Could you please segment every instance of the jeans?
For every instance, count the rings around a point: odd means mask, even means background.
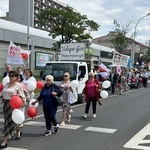
[[[92,101],[93,114],[97,113],[96,112],[96,110],[97,98],[95,97],[90,97],[86,104],[85,110],[85,114],[86,112],[88,115],[90,105]]]
[[[56,113],[57,109],[56,108],[52,108],[46,107],[43,106],[43,110],[46,124],[46,128],[49,130],[51,130],[51,124],[52,122],[54,126],[57,126]]]

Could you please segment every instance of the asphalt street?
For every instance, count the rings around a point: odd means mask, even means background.
[[[23,135],[19,141],[9,140],[7,150],[70,150],[125,150],[144,149],[142,150],[150,149],[150,93],[150,88],[149,87],[145,88],[141,88],[136,90],[131,90],[125,95],[120,95],[117,93],[113,95],[109,94],[109,98],[103,99],[102,102],[102,106],[97,104],[97,117],[95,118],[92,117],[92,107],[90,107],[90,111],[87,119],[83,119],[81,116],[84,114],[85,104],[80,104],[72,105],[73,112],[72,114],[72,118],[70,123],[66,122],[66,125],[60,127],[60,132],[57,134],[53,134],[47,137],[43,136],[43,134],[46,130],[43,116],[42,107],[42,103],[38,107],[38,113],[37,117],[33,120],[26,116],[26,120],[22,129]],[[61,107],[58,107],[57,119],[59,123],[61,122],[62,112]],[[0,114],[0,129],[2,132],[3,126],[3,114]]]

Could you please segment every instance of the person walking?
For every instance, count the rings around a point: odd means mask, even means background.
[[[36,101],[31,104],[34,105],[38,102],[42,100],[43,100],[43,109],[46,125],[47,130],[46,131],[44,134],[46,136],[52,135],[51,134],[51,122],[54,126],[54,133],[58,133],[59,131],[59,126],[57,122],[56,117],[57,107],[53,99],[53,95],[56,95],[61,96],[63,92],[61,90],[55,83],[54,85],[54,80],[53,76],[49,75],[47,75],[45,79],[46,79],[46,83],[45,85],[42,89],[39,96],[36,100],[34,100]]]
[[[94,73],[92,72],[89,73],[89,78],[86,82],[85,85],[85,89],[84,87],[82,94],[83,92],[83,96],[84,94],[86,99],[85,114],[81,116],[86,119],[87,119],[87,114],[88,116],[89,108],[92,101],[93,114],[93,118],[96,118],[96,108],[97,100],[101,106],[100,100],[100,96],[101,86],[98,80],[96,79],[94,79]]]
[[[118,77],[118,75],[116,71],[116,68],[113,68],[111,73],[110,74],[109,78],[111,82],[111,94],[114,94],[115,90]]]
[[[122,70],[120,77],[120,79],[121,89],[120,94],[126,94],[128,90],[128,88],[127,79],[125,74]]]
[[[70,85],[70,74],[67,72],[65,72],[63,77],[63,81],[59,84],[59,86],[63,92],[63,95],[62,95],[64,103],[63,103],[62,107],[63,111],[63,115],[62,120],[60,124],[61,126],[64,125],[65,125],[65,121],[68,116],[68,122],[70,122],[71,118],[71,107],[69,102],[68,101],[68,97],[70,89],[72,92],[72,89]]]
[[[10,103],[11,96],[16,95],[20,96],[24,102],[25,100],[25,96],[21,84],[17,82],[18,77],[18,73],[15,71],[10,71],[9,74],[10,82],[7,83],[4,87],[2,91],[2,95],[3,99],[2,104],[3,102],[4,118],[4,127],[2,135],[3,135],[3,140],[0,146],[0,149],[6,148],[7,146],[8,138],[13,138],[16,132],[17,133],[15,140],[19,140],[22,134],[22,131],[21,133],[18,126],[14,121],[13,123],[12,116],[13,108],[11,108]]]

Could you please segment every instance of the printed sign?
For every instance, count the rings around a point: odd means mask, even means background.
[[[84,60],[84,50],[85,44],[83,43],[69,43],[67,44],[61,44],[61,60]]]
[[[20,47],[15,45],[15,44],[12,43],[14,42],[10,42],[10,44],[8,48],[8,53],[6,63],[9,64],[22,64],[20,65],[24,64],[23,61],[20,49]]]

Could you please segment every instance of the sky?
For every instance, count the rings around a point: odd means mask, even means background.
[[[129,29],[127,36],[130,37],[134,34],[134,30],[136,29],[136,35],[135,40],[139,42],[145,44],[149,39],[150,41],[150,16],[145,16],[150,13],[150,2],[149,0],[145,1],[141,0],[58,0],[65,4],[67,4],[75,9],[80,13],[83,15],[86,15],[89,20],[93,20],[98,23],[100,27],[99,31],[94,32],[90,32],[94,39],[95,38],[103,36],[108,34],[110,30],[111,32],[115,29],[113,24],[114,18],[121,26],[122,27],[126,25],[126,24],[130,24]],[[5,16],[6,12],[9,10],[8,5],[8,1],[10,0],[0,0],[0,16]]]

